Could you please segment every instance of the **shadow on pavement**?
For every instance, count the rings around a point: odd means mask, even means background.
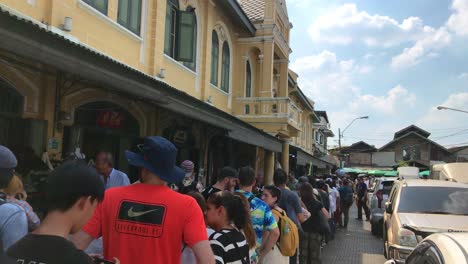
[[[381,239],[373,236],[370,231],[370,222],[356,220],[357,214],[357,209],[354,204],[350,211],[350,220],[348,225],[348,229],[338,229],[335,236],[335,240],[331,241],[323,250],[323,264],[375,264],[384,263],[385,259],[383,256],[383,243]]]

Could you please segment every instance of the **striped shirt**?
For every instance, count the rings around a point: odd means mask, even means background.
[[[240,231],[233,229],[223,229],[218,232],[213,233],[210,237],[210,241],[211,247],[215,256],[216,264],[245,264],[250,263],[249,258],[249,247],[246,240],[244,236]]]

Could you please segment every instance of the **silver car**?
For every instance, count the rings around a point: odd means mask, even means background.
[[[468,233],[442,233],[438,234],[433,234],[422,241],[411,253],[406,260],[405,264],[417,264],[426,263],[441,264],[445,263],[468,264]],[[391,260],[384,263],[386,264],[396,264],[396,260]]]
[[[385,203],[386,203],[393,185],[397,178],[387,178],[383,177],[381,178],[377,178],[375,179],[372,187],[369,191],[368,202],[368,206],[370,210],[371,214],[370,218],[371,228],[372,234],[376,236],[381,236],[383,229],[383,220],[385,209]]]
[[[384,232],[383,236],[385,257],[396,260],[399,263],[403,263],[410,253],[417,245],[421,241],[428,236],[435,233],[441,233],[468,232],[468,184],[457,183],[453,182],[434,180],[404,180],[395,182],[385,207],[384,222]]]

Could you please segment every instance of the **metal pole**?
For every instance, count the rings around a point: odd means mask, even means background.
[[[457,109],[446,107],[441,107],[440,109],[438,108],[440,110],[445,110],[443,109],[448,110],[450,110],[464,113],[468,113],[468,111],[464,111],[464,110]]]
[[[340,127],[339,129],[339,152],[338,151],[339,155],[339,168],[342,168],[341,153],[341,136],[342,138]]]

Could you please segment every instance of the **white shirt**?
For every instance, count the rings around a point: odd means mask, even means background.
[[[335,188],[329,188],[329,192],[330,206],[330,213],[333,214],[335,212],[337,208],[336,201],[339,196],[339,193],[337,189]]]

